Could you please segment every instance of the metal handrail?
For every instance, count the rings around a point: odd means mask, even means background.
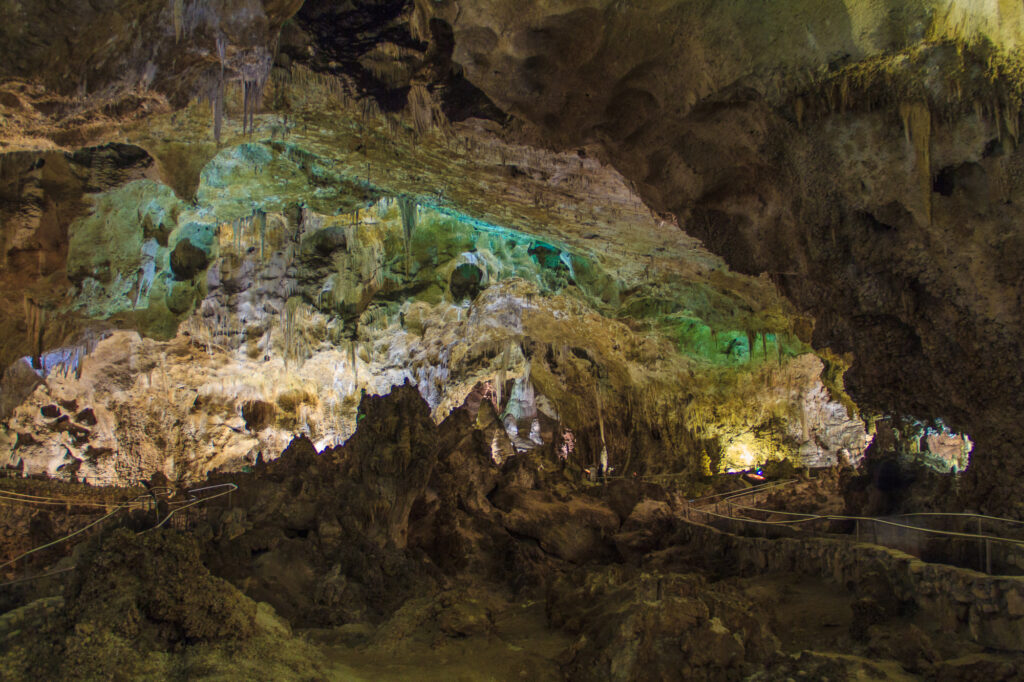
[[[725,495],[721,500],[731,500],[743,497],[770,492],[789,485],[799,483],[799,479],[786,479],[786,480],[769,483],[738,491],[734,491]]]
[[[789,526],[822,520],[827,521],[862,521],[939,535],[977,540],[994,541],[1024,547],[1024,540],[1011,538],[995,535],[989,535],[938,530],[909,525],[875,517],[868,517],[837,515],[814,515],[763,509],[739,505],[731,505],[733,509],[741,509],[757,511],[769,514],[776,514],[800,517],[792,520],[769,521],[719,513],[705,509],[693,509],[697,512],[724,519],[769,526]]]
[[[760,493],[776,489],[783,486],[799,482],[801,479],[788,479],[781,481],[777,481],[739,490],[729,491],[687,500],[690,504],[721,498],[719,501],[747,495]]]
[[[986,520],[1018,525],[1024,525],[1024,521],[967,512],[910,512],[896,515],[903,517],[953,517]],[[819,518],[841,518],[834,515],[826,516],[794,512],[741,505],[733,505],[734,508],[782,515]],[[846,519],[856,519],[883,522],[882,518],[876,517],[842,516]],[[921,530],[931,530],[918,526],[905,525],[905,527]]]
[[[186,491],[191,497],[190,501],[170,511],[159,523],[148,529],[138,532],[138,536],[161,527],[176,513],[197,505],[207,502],[237,490],[238,486],[232,482],[192,489]],[[120,512],[134,506],[142,506],[135,503],[152,499],[148,493],[144,493],[127,502],[117,504],[113,510],[85,526],[62,537],[29,550],[0,565],[0,568],[5,568],[34,553],[66,541],[75,536],[99,524]],[[195,493],[218,489],[222,491],[213,495],[202,497],[195,497]],[[45,577],[51,573],[35,577]]]
[[[102,522],[123,510],[123,507],[119,507],[89,524],[67,535],[50,542],[27,551],[8,561],[0,565],[0,569],[6,567],[15,563],[22,558],[46,548],[59,544],[77,535]]]
[[[195,497],[189,502],[181,505],[172,510],[158,523],[151,528],[140,532],[140,535],[151,531],[161,527],[175,514],[189,508],[229,494],[239,487],[233,483],[225,483],[211,486],[207,486],[202,488],[190,489],[186,492],[192,495],[197,492],[218,489],[226,489],[213,495],[201,498]]]
[[[0,490],[0,502],[4,502],[31,505],[62,506],[74,506],[97,507],[108,508],[111,506],[122,506],[124,502],[114,502],[106,503],[86,501],[81,501],[70,499],[33,500],[7,496]]]
[[[749,521],[757,523],[782,525],[792,523],[820,520],[857,521],[866,521],[906,529],[947,536],[1001,541],[1024,546],[1024,540],[1017,538],[1008,538],[1003,536],[940,530],[911,525],[877,517],[871,517],[840,515],[817,515],[765,509],[743,505],[729,505],[734,509],[757,511],[768,514],[775,514],[800,517],[797,521],[764,521],[736,516],[724,517],[742,521]],[[920,515],[941,515],[938,513],[923,513]],[[999,520],[999,517],[984,517]],[[972,516],[967,513],[962,516]]]
[[[1009,524],[1024,525],[1024,521],[980,514],[969,512],[915,512],[899,514],[899,516],[909,517],[924,516],[951,517],[963,517],[981,520],[987,520]]]
[[[46,573],[32,576],[27,576],[20,578],[0,583],[0,587],[6,587],[12,585],[39,579],[50,577],[68,572],[77,567],[73,565],[71,566]]]

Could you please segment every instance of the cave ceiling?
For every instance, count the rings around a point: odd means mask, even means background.
[[[592,314],[622,326],[607,334],[618,346],[592,350],[605,359],[604,386],[646,385],[650,395],[695,375],[690,360],[717,359],[744,340],[747,360],[774,351],[778,367],[814,346],[830,368],[852,362],[845,383],[858,404],[871,411],[938,419],[977,438],[985,466],[1016,466],[1022,381],[1020,335],[1024,246],[1019,225],[1022,156],[1018,149],[1024,7],[1015,2],[808,0],[786,2],[419,0],[154,0],[72,4],[10,0],[0,5],[0,184],[4,250],[2,364],[122,330],[143,332],[125,344],[169,343],[197,320],[254,320],[230,283],[248,266],[285,322],[349,320],[336,344],[357,369],[357,326],[410,325],[409,301],[430,305],[486,290],[441,336],[482,334],[475,326],[509,300],[531,300],[523,286],[552,297],[533,333],[516,332],[521,354],[534,338],[553,348],[573,334],[592,339],[601,332],[558,327],[556,320]],[[292,338],[266,329],[257,341],[227,334],[254,359],[272,345],[293,358]],[[334,253],[341,246],[353,256],[345,289]],[[286,241],[300,262],[274,262]],[[352,235],[353,225],[367,225],[377,241]],[[669,371],[664,347],[684,358]],[[503,357],[509,338],[488,340]],[[816,375],[818,368],[786,368],[794,375]],[[484,267],[464,253],[492,254]],[[19,379],[5,377],[5,400]],[[434,410],[457,397],[437,395]],[[290,420],[302,412],[286,400]]]

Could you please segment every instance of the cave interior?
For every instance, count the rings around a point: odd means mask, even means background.
[[[112,0],[76,3],[0,0],[0,680],[98,680],[1024,680],[1024,361],[1024,155],[1019,144],[1024,98],[1024,4],[1004,0]]]

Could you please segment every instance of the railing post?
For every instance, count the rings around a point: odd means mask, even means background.
[[[979,538],[979,569],[983,571],[985,565],[983,557],[985,550]],[[980,518],[976,519],[977,523],[977,533],[979,536],[982,535],[982,527]]]
[[[986,573],[990,575],[992,574],[991,555],[991,548],[990,541],[987,537],[985,540],[985,567]]]
[[[855,530],[856,542],[860,543],[860,520],[856,518],[855,523]]]

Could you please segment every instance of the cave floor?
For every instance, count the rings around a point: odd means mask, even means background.
[[[302,628],[262,644],[276,650],[256,655],[270,655],[275,665],[275,679],[310,679],[307,674],[314,670],[316,679],[394,681],[565,680],[565,662],[586,638],[552,626],[544,599],[519,599],[501,584],[465,576],[450,590],[426,594],[409,600],[389,619],[375,628],[365,623],[328,628]],[[707,589],[727,589],[764,616],[784,656],[771,669],[748,678],[755,681],[779,679],[787,664],[798,680],[803,670],[836,671],[842,680],[932,680],[930,674],[908,672],[908,664],[895,659],[909,632],[925,632],[941,659],[955,659],[971,664],[983,659],[998,663],[1008,661],[911,613],[872,625],[868,638],[854,639],[856,595],[830,580],[791,573],[768,573],[754,576],[711,579]],[[190,654],[181,659],[190,679],[239,679],[239,651],[213,649],[205,655]],[[165,670],[177,668],[172,656],[164,659]],[[301,670],[290,671],[289,661],[302,661]],[[196,660],[209,665],[196,667]]]
[[[854,600],[848,592],[827,581],[789,574],[771,574],[750,578],[738,579],[737,584],[750,599],[763,605],[771,617],[772,630],[779,638],[784,652],[791,654],[806,650],[848,652],[854,647],[849,634],[852,617],[851,607]]]
[[[320,668],[331,680],[386,680],[400,682],[419,680],[459,681],[527,679],[540,681],[565,679],[560,662],[575,639],[565,632],[549,627],[543,601],[516,602],[499,596],[500,610],[492,613],[491,627],[487,631],[465,636],[446,636],[428,628],[415,629],[414,618],[396,628],[394,622],[381,626],[402,638],[392,639],[378,631],[373,644],[361,644],[355,641],[370,634],[345,627],[297,631],[321,653]],[[898,661],[879,657],[868,644],[855,641],[850,635],[854,595],[829,580],[778,572],[753,577],[724,579],[769,614],[771,630],[779,637],[782,652],[797,662],[808,659],[817,663],[833,661],[844,669],[850,680],[922,680],[928,677],[908,673]],[[928,634],[946,650],[981,656],[981,649],[950,637],[941,640],[942,633],[913,618],[902,618],[877,626],[892,638],[911,625],[930,630]]]
[[[84,654],[70,667],[81,679],[99,679],[103,660],[118,653],[135,674],[149,679],[407,680],[600,680],[624,660],[631,666],[615,679],[700,679],[703,671],[720,680],[830,679],[834,680],[1015,679],[1020,657],[1012,652],[993,653],[970,641],[966,630],[954,635],[877,588],[890,584],[884,573],[855,587],[795,572],[738,573],[737,561],[681,536],[663,537],[664,549],[616,558],[608,554],[577,562],[559,559],[538,543],[519,541],[501,551],[477,541],[469,563],[426,581],[419,578],[435,565],[405,553],[403,564],[372,546],[363,556],[350,547],[336,561],[353,556],[366,562],[338,584],[349,589],[359,578],[372,579],[377,567],[394,572],[377,576],[379,589],[356,600],[347,592],[330,602],[334,620],[320,619],[306,594],[332,585],[329,573],[304,582],[309,554],[331,539],[329,533],[281,538],[275,551],[267,551],[257,538],[258,528],[241,526],[238,517],[256,520],[274,491],[294,491],[287,477],[272,479],[270,471],[239,488],[232,508],[211,507],[214,524],[205,531],[132,534],[126,528],[97,536],[95,542],[38,553],[33,570],[43,573],[75,560],[77,579],[51,578],[14,585],[0,592],[0,616],[0,679],[39,679],[37,667],[58,647]],[[179,636],[166,645],[129,652],[102,628],[119,626],[106,605],[116,593],[139,590],[145,605],[152,590],[195,622],[218,624],[225,619],[206,602],[219,600],[225,612],[258,602],[255,628],[248,639],[219,636],[192,643]],[[32,534],[61,531],[33,525],[28,506],[4,507],[0,560],[14,556]],[[104,503],[106,491],[25,480],[19,489]],[[163,577],[184,572],[204,590],[194,603],[192,587],[177,594]],[[290,522],[286,514],[303,503],[290,492],[283,516],[269,517],[272,530]],[[179,561],[140,575],[136,559],[166,563],[172,555]],[[354,605],[381,609],[376,618],[344,614]],[[293,452],[281,460],[303,475],[308,471]],[[143,622],[153,638],[162,620],[155,616]],[[3,669],[14,661],[31,662],[21,673]],[[280,560],[267,580],[264,558]],[[84,595],[78,586],[88,579],[99,586]],[[331,627],[308,627],[318,622],[346,623]],[[983,669],[1008,673],[979,678]],[[519,510],[530,510],[530,498],[523,498]],[[569,525],[567,538],[582,532]],[[298,581],[284,590],[287,575]],[[875,599],[875,610],[862,608]]]
[[[396,682],[426,680],[449,681],[504,680],[526,679],[540,681],[565,679],[559,670],[558,655],[571,645],[572,639],[566,633],[548,628],[543,602],[531,601],[520,604],[509,603],[504,611],[494,614],[492,631],[472,636],[431,638],[416,634],[390,645],[362,647],[336,642],[328,630],[315,633],[324,657],[320,664],[334,680],[392,680]]]

